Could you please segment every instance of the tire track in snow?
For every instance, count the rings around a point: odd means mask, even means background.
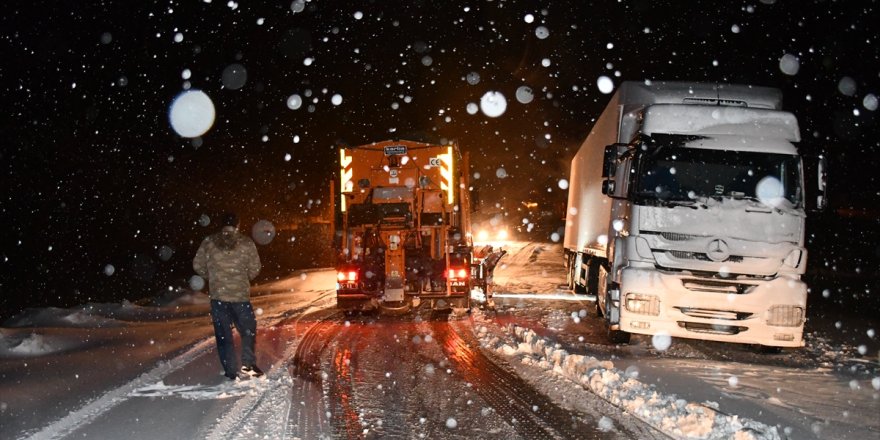
[[[329,426],[327,413],[320,406],[312,404],[322,402],[324,397],[323,382],[320,365],[322,352],[334,337],[335,331],[340,326],[339,318],[342,313],[334,309],[335,312],[309,327],[295,351],[287,368],[289,374],[294,380],[293,389],[290,396],[292,407],[286,423],[288,436],[284,438],[323,438]]]
[[[514,420],[513,425],[523,438],[564,438],[597,439],[613,438],[614,435],[598,431],[592,426],[587,425],[574,413],[558,406],[546,396],[537,391],[521,379],[493,362],[480,352],[478,343],[467,331],[460,334],[453,329],[451,323],[433,323],[434,332],[450,359],[454,361],[466,380],[474,385],[474,389],[481,397],[492,405],[497,413],[509,421]]]
[[[349,343],[342,347],[338,347],[332,355],[332,377],[328,377],[328,388],[327,393],[330,398],[330,411],[338,415],[333,420],[334,431],[339,436],[344,433],[346,438],[353,439],[363,438],[363,432],[360,421],[360,416],[356,408],[357,400],[355,395],[354,376],[361,373],[357,368],[357,350],[351,350],[350,326],[346,326],[343,331]]]
[[[206,440],[245,439],[255,438],[284,439],[291,438],[291,429],[298,428],[290,424],[291,416],[295,411],[294,404],[301,401],[298,397],[302,388],[296,386],[298,382],[290,369],[295,369],[297,355],[303,348],[309,346],[321,330],[334,325],[329,320],[339,313],[335,308],[314,309],[310,307],[294,320],[294,325],[302,325],[300,321],[311,312],[319,312],[312,315],[318,319],[316,323],[312,324],[300,340],[291,342],[282,356],[282,361],[277,364],[266,374],[266,378],[256,380],[265,380],[271,385],[262,392],[239,399],[226,413],[227,415],[216,422],[211,430],[203,436]],[[316,415],[308,414],[299,427],[306,427],[306,434],[301,438],[317,438],[308,431],[313,423],[312,418],[316,418],[319,432],[321,423],[319,410]],[[296,411],[296,417],[301,418],[304,414],[300,411]]]
[[[389,353],[389,347],[409,346],[419,324],[410,316],[380,316],[354,320],[338,332],[333,348],[327,351],[325,388],[333,418],[334,434],[340,438],[358,439],[367,438],[414,438],[412,431],[419,418],[414,414],[425,407],[414,407],[411,398],[420,391],[410,378],[421,370],[422,363],[414,360],[414,356],[397,357]]]

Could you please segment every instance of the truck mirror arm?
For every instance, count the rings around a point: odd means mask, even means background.
[[[612,196],[614,193],[614,188],[615,184],[614,180],[610,179],[605,179],[602,183],[602,193],[607,196]]]
[[[621,156],[631,149],[631,145],[624,143],[617,143],[606,146],[605,149],[603,159],[603,170],[602,177],[606,178],[613,177],[614,166]]]
[[[815,188],[816,192],[814,205],[806,204],[807,211],[818,212],[824,211],[828,205],[828,187],[827,189],[828,167],[825,155],[818,155],[804,155],[804,163],[807,171],[814,170],[815,174],[808,172],[803,173],[806,176],[815,175],[815,182],[813,182],[811,177],[804,183],[807,188]]]

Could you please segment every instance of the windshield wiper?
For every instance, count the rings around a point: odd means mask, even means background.
[[[708,208],[706,204],[697,200],[668,200],[664,202],[668,206],[684,206],[689,207],[695,209],[704,208],[702,209]]]
[[[650,201],[654,204],[661,206],[683,206],[695,209],[703,208],[707,208],[707,205],[702,201],[690,199],[671,199],[660,194],[655,191],[646,190],[644,191],[640,191],[636,194],[641,201]]]
[[[745,200],[753,203],[745,209],[750,212],[764,212],[768,213],[774,211],[782,212],[783,210],[781,207],[772,205],[767,203],[756,196],[743,194],[738,192],[731,192],[725,197],[730,197],[736,200]],[[786,202],[791,203],[791,201],[785,198]],[[796,207],[796,204],[792,204],[792,207]]]

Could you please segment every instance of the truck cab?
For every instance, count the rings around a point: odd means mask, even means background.
[[[804,247],[805,203],[803,164],[794,143],[801,140],[795,116],[779,109],[778,93],[770,89],[731,85],[719,91],[717,86],[686,83],[647,85],[635,83],[618,92],[609,120],[596,122],[608,131],[600,136],[595,129],[580,151],[594,158],[580,166],[575,157],[572,172],[584,181],[573,201],[570,192],[569,217],[583,214],[591,219],[569,218],[566,241],[571,284],[597,296],[597,310],[604,316],[612,341],[627,342],[631,333],[788,347],[802,347],[808,286],[800,278],[805,273],[807,251]]]

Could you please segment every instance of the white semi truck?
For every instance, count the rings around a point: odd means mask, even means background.
[[[596,294],[597,312],[604,317],[612,342],[627,343],[631,333],[755,344],[771,347],[803,347],[803,334],[808,288],[801,279],[806,266],[803,162],[793,142],[801,141],[796,116],[781,110],[781,91],[763,87],[677,82],[623,82],[617,90],[572,161],[564,243],[569,285],[578,293]]]

